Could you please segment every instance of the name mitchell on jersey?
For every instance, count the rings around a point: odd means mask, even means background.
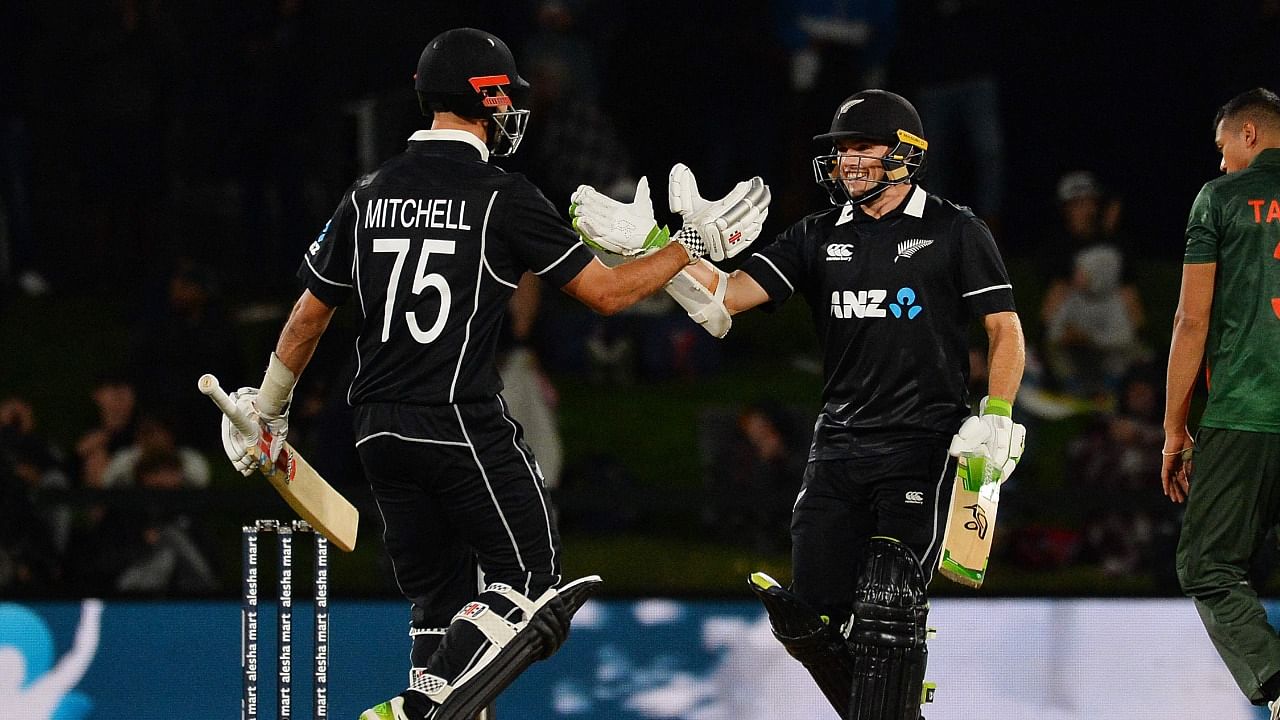
[[[470,230],[471,226],[464,222],[466,200],[458,200],[457,215],[454,216],[454,199],[380,198],[368,200],[363,228],[424,228]]]

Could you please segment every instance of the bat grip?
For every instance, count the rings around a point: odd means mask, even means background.
[[[229,418],[231,422],[244,437],[252,437],[258,434],[259,430],[258,425],[244,413],[220,386],[216,378],[210,374],[204,374],[199,381],[199,389],[204,394]]]

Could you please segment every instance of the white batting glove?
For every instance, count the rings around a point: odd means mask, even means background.
[[[620,202],[600,193],[589,185],[580,185],[571,197],[570,215],[572,226],[588,246],[610,253],[629,257],[644,254],[662,247],[669,242],[670,237],[668,228],[658,226],[655,220],[647,177],[642,177],[637,185],[634,200],[629,203]]]
[[[669,173],[668,199],[671,210],[681,215],[685,224],[673,239],[684,244],[693,258],[705,255],[716,261],[732,257],[746,249],[761,234],[763,221],[767,218],[771,195],[769,188],[759,176],[740,182],[721,200],[708,200],[701,197],[694,174],[685,164],[677,163]]]
[[[1011,404],[1003,400],[984,397],[980,404],[979,415],[968,418],[951,441],[949,452],[952,457],[966,457],[969,461],[971,475],[986,477],[988,472],[994,481],[1003,482],[1009,478],[1023,455],[1025,445],[1026,427],[1011,420]]]
[[[255,401],[259,393],[258,388],[245,387],[229,394],[229,398],[235,403],[242,413],[256,423],[258,431],[253,437],[243,436],[227,416],[222,416],[221,427],[224,452],[238,472],[247,476],[264,464],[271,465],[278,456],[288,434],[288,415],[287,410],[278,416],[265,416],[260,413]]]

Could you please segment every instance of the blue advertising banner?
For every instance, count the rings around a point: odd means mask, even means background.
[[[936,601],[929,620],[941,633],[930,645],[930,677],[940,685],[933,712],[942,717],[1051,718],[1058,720],[1251,720],[1267,716],[1246,703],[1218,659],[1190,602],[1179,600],[942,600]],[[531,668],[498,702],[498,717],[526,720],[561,718],[624,720],[662,718],[713,720],[835,718],[801,667],[778,646],[759,607],[749,602],[681,602],[653,599],[634,601],[591,601],[579,614],[570,640],[556,656]],[[87,602],[0,603],[0,718],[29,720],[237,718],[241,699],[239,605],[231,602],[111,603]],[[352,720],[364,709],[402,690],[408,669],[407,604],[380,602],[335,602],[331,610],[330,717]],[[292,673],[294,718],[311,718],[311,626],[308,602],[297,600],[294,610]],[[274,603],[264,602],[260,619],[260,717],[276,718],[276,653]]]

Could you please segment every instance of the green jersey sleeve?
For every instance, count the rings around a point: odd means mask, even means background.
[[[1214,199],[1211,183],[1202,187],[1193,204],[1186,228],[1186,245],[1183,263],[1190,264],[1218,262],[1220,238],[1219,205]]]

